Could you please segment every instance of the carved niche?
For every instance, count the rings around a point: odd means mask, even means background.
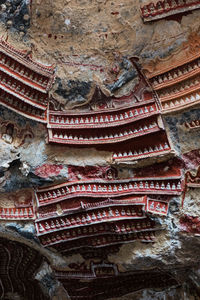
[[[164,173],[162,171],[163,166],[158,164],[153,173],[148,167],[148,170],[138,170],[132,178],[119,179],[114,168],[105,168],[104,177],[93,177],[81,180],[71,176],[72,181],[37,189],[35,195],[36,195],[37,211],[35,223],[37,234],[42,244],[46,247],[50,246],[55,248],[59,251],[66,254],[77,252],[87,256],[88,253],[103,256],[110,252],[118,251],[120,245],[138,240],[149,243],[154,241],[155,230],[161,230],[150,217],[145,212],[157,214],[166,215],[167,213],[169,201],[163,197],[180,195],[183,190],[180,170],[173,167]],[[160,198],[156,198],[155,195],[160,195]]]
[[[33,204],[33,194],[32,190],[28,189],[22,189],[22,190],[12,193],[7,193],[5,198],[5,194],[0,194],[0,219],[5,220],[31,220],[35,218],[35,210]]]
[[[151,2],[141,7],[141,15],[145,23],[146,22],[159,20],[161,19],[176,15],[184,14],[189,12],[200,8],[200,1],[192,0],[165,0],[161,1],[157,1],[156,3]]]
[[[0,271],[1,282],[0,289],[0,295],[1,299],[13,299],[17,295],[19,299],[42,300],[47,300],[50,298],[44,294],[39,283],[35,278],[35,274],[40,267],[44,260],[44,257],[34,249],[33,249],[28,246],[18,242],[16,242],[2,238],[0,238],[0,262],[1,266]]]
[[[16,122],[8,121],[1,121],[0,126],[0,135],[1,139],[5,141],[7,143],[12,144],[16,147],[20,147],[21,146],[28,140],[32,139],[34,136],[33,132],[30,126],[30,125],[27,124],[25,127],[26,128],[22,128],[15,123]]]
[[[157,98],[149,86],[141,72],[138,83],[130,94],[117,98],[113,96],[105,96],[101,91],[100,95],[96,90],[90,103],[78,109],[65,111],[51,109],[51,105],[48,114],[48,121],[47,125],[48,131],[48,143],[59,144],[76,147],[94,147],[100,150],[105,150],[113,152],[113,162],[119,162],[136,160],[169,154],[172,150],[167,137],[161,116],[159,103]],[[95,106],[103,101],[105,105]],[[98,103],[96,98],[98,94]]]
[[[189,108],[200,103],[200,56],[199,52],[200,46],[200,37],[194,33],[190,35],[187,43],[184,43],[175,51],[168,57],[163,59],[158,58],[150,62],[144,66],[144,72],[149,80],[153,88],[156,92],[160,100],[162,108],[162,113],[164,114],[176,112],[185,109]]]
[[[29,52],[21,50],[17,50],[4,40],[1,37],[0,42],[0,104],[28,118],[41,122],[46,123],[46,112],[48,101],[48,92],[52,85],[54,80],[54,68],[51,66],[46,66],[32,60],[31,54]]]
[[[117,265],[107,262],[95,262],[91,261],[90,266],[84,264],[80,265],[72,264],[70,265],[71,269],[55,271],[56,278],[61,282],[71,298],[74,299],[92,300],[99,299],[106,299],[112,297],[119,297],[144,288],[165,288],[177,284],[175,277],[168,271],[160,271],[156,269],[141,271],[135,271],[120,272]]]

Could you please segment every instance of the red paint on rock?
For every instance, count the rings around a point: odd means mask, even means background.
[[[182,158],[185,164],[185,167],[188,169],[192,169],[198,167],[200,164],[200,150],[193,150],[189,152],[188,152],[184,154],[183,154]]]
[[[181,231],[183,231],[189,233],[200,234],[200,220],[199,218],[194,216],[184,215],[184,216],[180,218],[180,223]]]
[[[109,180],[110,179],[117,179],[118,175],[118,173],[116,169],[112,167],[106,166],[101,166],[103,167],[97,166],[88,166],[84,167],[80,166],[76,166],[70,165],[68,168],[69,179],[70,181],[84,179],[89,179],[93,178],[94,179],[101,178],[105,179],[105,178]]]
[[[172,159],[167,162],[159,163],[149,166],[141,168],[138,168],[134,170],[135,174],[135,176],[139,178],[140,177],[163,177],[163,178],[173,176],[180,176],[181,172],[182,162],[180,159],[176,158]]]
[[[60,174],[60,172],[63,168],[63,166],[61,165],[47,164],[43,164],[43,165],[38,167],[35,171],[35,175],[39,176],[43,178],[47,178],[51,176],[56,176]]]

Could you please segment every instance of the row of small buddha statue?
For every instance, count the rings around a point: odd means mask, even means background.
[[[168,11],[184,7],[184,6],[193,5],[197,4],[198,1],[192,0],[166,0],[162,1],[159,1],[155,4],[151,2],[150,4],[146,5],[141,8],[143,17],[147,17],[151,15],[153,16],[161,13],[168,12]]]
[[[37,73],[21,64],[15,60],[3,53],[0,53],[0,63],[4,65],[15,72],[21,76],[25,77],[33,82],[34,82],[40,85],[45,88],[47,87],[48,82],[48,78],[42,75]]]

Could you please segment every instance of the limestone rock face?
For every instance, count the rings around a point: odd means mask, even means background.
[[[30,26],[30,16],[29,5],[26,0],[3,1],[5,0],[1,1],[1,8],[0,6],[1,12],[0,21],[3,23],[6,28],[11,30],[13,32],[20,32],[21,37],[25,35]]]
[[[68,0],[1,0],[0,5],[0,223],[0,299],[51,300],[80,299],[84,300],[109,299],[115,300],[124,299],[200,299],[199,251],[200,221],[199,195],[200,191],[200,64],[199,1],[179,0],[148,1]]]

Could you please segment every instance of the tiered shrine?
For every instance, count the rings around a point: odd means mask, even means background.
[[[158,101],[156,97],[149,87],[141,73],[139,76],[140,81],[133,91],[130,95],[118,98],[112,97],[107,97],[101,92],[95,92],[92,100],[89,106],[85,107],[81,110],[61,111],[57,111],[50,109],[48,112],[48,137],[49,143],[55,143],[77,147],[85,147],[92,146],[101,150],[113,151],[113,160],[117,162],[137,160],[161,155],[162,156],[171,152],[171,147],[166,135],[160,112]]]
[[[25,208],[19,208],[14,207],[10,208],[0,208],[0,219],[5,220],[25,220],[34,219],[34,214],[33,207]]]
[[[200,188],[200,167],[198,167],[198,168],[195,175],[191,174],[191,172],[189,171],[186,172],[185,177],[185,183],[186,187],[191,188]]]
[[[31,56],[27,51],[19,50],[15,49],[1,38],[0,43],[0,104],[28,118],[41,122],[46,123],[46,113],[48,101],[48,92],[52,85],[54,78],[54,68],[51,66],[46,66],[34,61]]]
[[[189,130],[199,129],[200,127],[200,120],[194,120],[190,122],[185,122],[185,127]]]
[[[171,113],[191,107],[200,103],[200,56],[199,52],[200,46],[199,38],[192,34],[190,38],[194,43],[184,43],[181,48],[180,48],[169,56],[168,58],[161,59],[157,59],[151,62],[144,66],[144,71],[151,84],[153,88],[157,93],[161,102],[162,108],[162,113],[166,114]]]
[[[194,0],[165,0],[161,1],[157,1],[156,3],[151,2],[141,7],[141,14],[144,21],[145,22],[153,21],[166,18],[172,16],[186,13],[194,10],[200,8],[200,1]]]
[[[92,261],[90,266],[80,265],[82,266],[73,265],[71,270],[55,271],[55,275],[57,279],[61,282],[68,293],[71,299],[96,300],[96,299],[101,300],[106,299],[112,297],[118,297],[145,288],[166,288],[169,286],[178,284],[177,282],[170,272],[161,272],[156,269],[149,271],[138,271],[120,272],[115,264],[107,263],[104,262],[96,263]]]
[[[35,210],[33,200],[33,194],[32,190],[28,189],[21,189],[23,190],[13,193],[8,193],[7,195],[7,199],[5,199],[3,194],[0,194],[0,220],[22,220],[26,221],[35,219]]]
[[[139,175],[133,178],[123,179],[106,180],[102,179],[82,180],[63,183],[45,188],[39,188],[36,192],[37,209],[36,226],[37,234],[39,238],[44,246],[51,246],[64,253],[68,253],[72,251],[88,252],[98,250],[102,255],[105,247],[110,252],[118,250],[119,245],[137,240],[144,242],[153,242],[155,230],[160,229],[155,227],[155,222],[150,219],[146,213],[148,207],[150,212],[153,205],[161,205],[155,201],[148,199],[150,202],[147,206],[147,196],[152,195],[169,196],[180,195],[182,190],[181,175],[179,170],[169,170],[168,174],[160,175],[159,172],[150,177]],[[161,206],[164,214],[166,210],[165,204],[156,208],[161,211]]]
[[[0,289],[0,299],[13,299],[46,300],[50,298],[44,294],[39,283],[35,278],[35,274],[38,270],[44,261],[44,257],[34,249],[27,246],[28,245],[1,238],[0,239],[0,266],[1,264],[0,273],[1,280]]]
[[[16,148],[21,146],[28,140],[32,139],[34,136],[33,132],[29,124],[25,124],[27,125],[22,127],[20,126],[19,126],[14,122],[10,120],[1,120],[0,118],[0,138],[6,142],[6,143],[13,144]]]

